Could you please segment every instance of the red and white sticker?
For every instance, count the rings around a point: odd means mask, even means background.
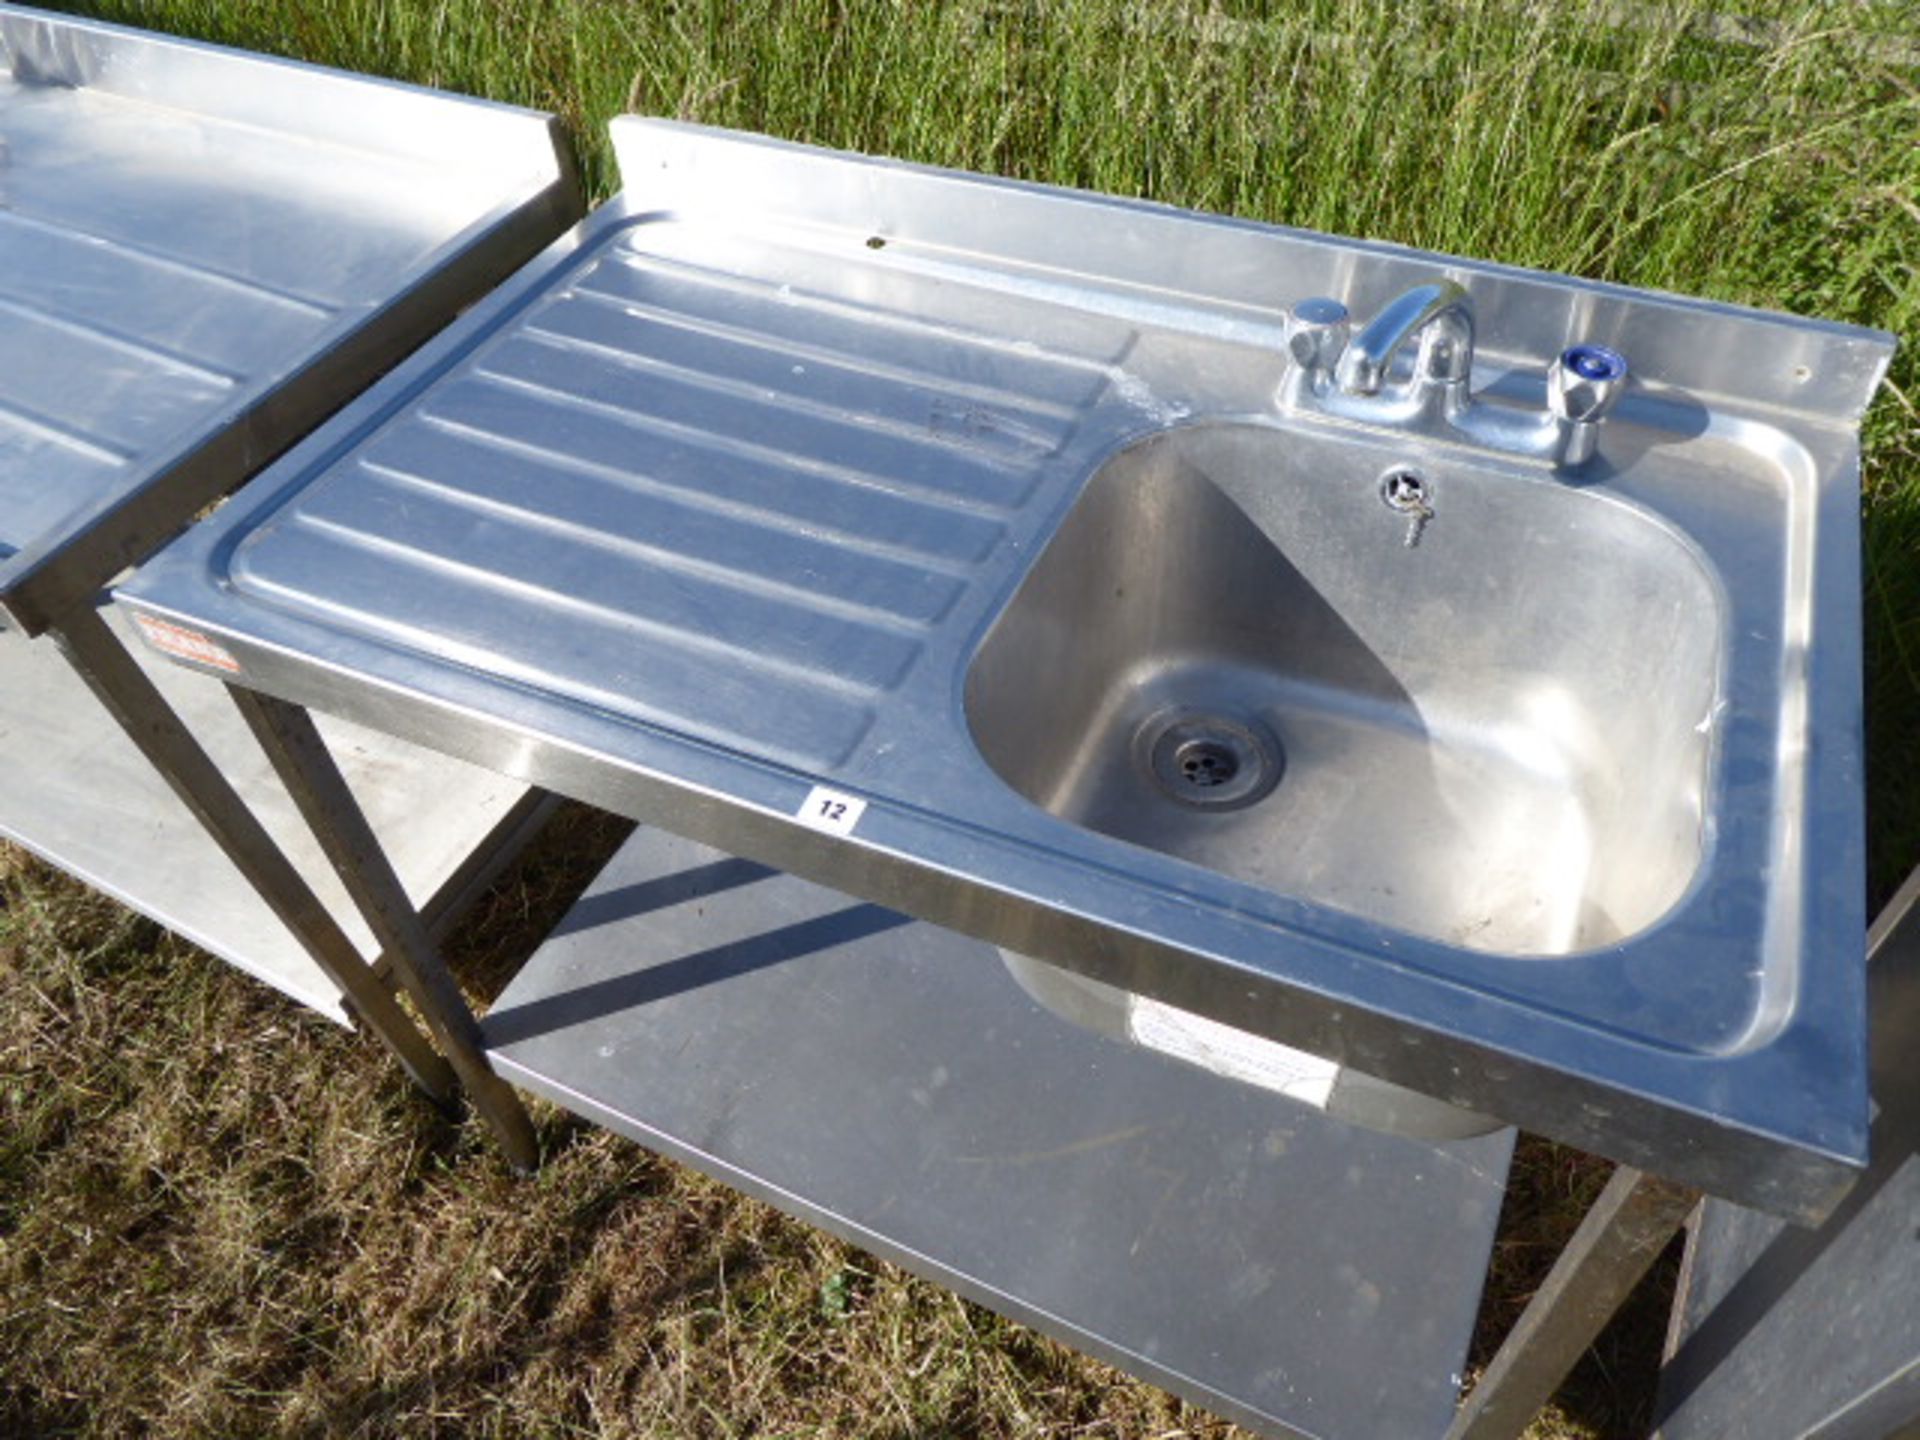
[[[241,669],[239,662],[229,651],[204,634],[145,614],[136,614],[134,618],[148,643],[155,649],[178,659],[238,674]]]

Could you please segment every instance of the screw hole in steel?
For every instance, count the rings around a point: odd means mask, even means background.
[[[1425,512],[1430,508],[1432,493],[1431,487],[1424,477],[1414,470],[1397,466],[1383,475],[1380,484],[1380,492],[1383,502],[1398,513]]]

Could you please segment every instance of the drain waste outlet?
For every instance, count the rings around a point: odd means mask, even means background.
[[[1150,775],[1165,795],[1186,806],[1208,809],[1238,809],[1259,801],[1275,787],[1284,768],[1281,748],[1269,730],[1257,721],[1232,719],[1194,711],[1179,710],[1157,714],[1142,727],[1137,743]]]

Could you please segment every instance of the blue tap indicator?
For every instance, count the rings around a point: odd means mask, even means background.
[[[1624,378],[1628,371],[1627,363],[1623,356],[1611,348],[1596,344],[1578,344],[1563,351],[1562,363],[1580,378],[1591,381],[1610,381]]]

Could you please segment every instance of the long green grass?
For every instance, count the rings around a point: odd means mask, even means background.
[[[1864,428],[1871,855],[1876,896],[1920,857],[1920,434],[1920,6],[1911,1],[1742,5],[1736,20],[1706,4],[1474,5],[1462,0],[1316,0],[1301,5],[807,0],[455,0],[405,5],[359,0],[132,0],[79,8],[123,21],[555,110],[569,122],[595,195],[615,189],[603,121],[632,109],[1878,326],[1906,342]],[[32,1434],[1225,1435],[1223,1426],[606,1137],[546,1116],[554,1159],[535,1182],[512,1182],[481,1140],[416,1103],[377,1054],[13,854],[0,863],[0,1430]],[[1510,1203],[1489,1313],[1511,1315],[1600,1172],[1548,1147],[1529,1146]],[[1538,1435],[1636,1434],[1658,1340],[1658,1303],[1629,1319]],[[465,931],[462,971],[483,997],[579,876],[558,880],[535,864]],[[574,870],[611,842],[584,819],[574,830]]]

